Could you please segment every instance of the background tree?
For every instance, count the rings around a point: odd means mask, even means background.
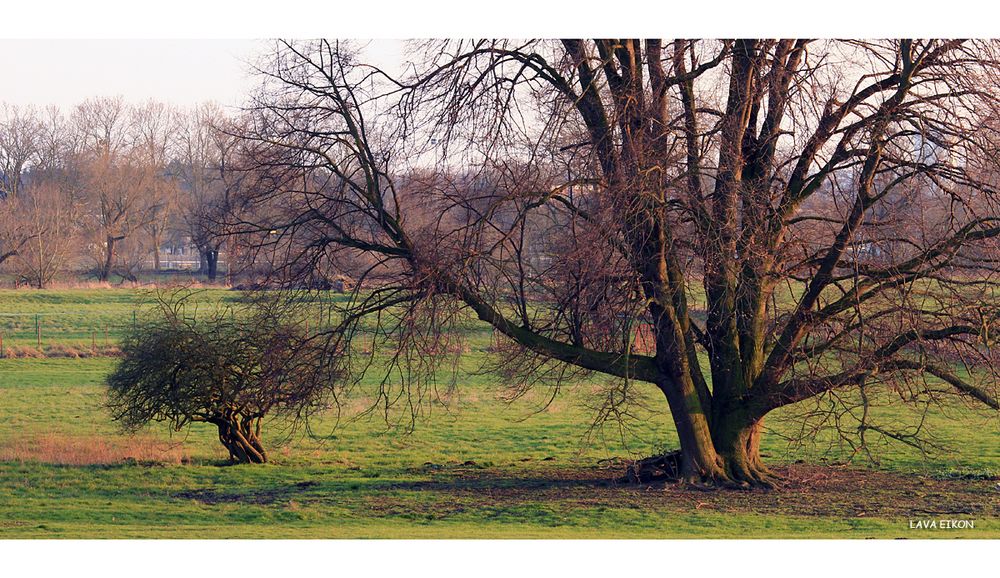
[[[117,263],[119,245],[127,241],[132,234],[145,228],[156,214],[157,200],[155,196],[157,173],[147,162],[149,154],[145,147],[136,146],[143,141],[137,137],[135,118],[121,99],[98,98],[85,101],[77,107],[73,116],[78,136],[74,161],[77,165],[82,190],[89,208],[93,254],[98,280],[108,281]]]
[[[304,334],[299,321],[272,303],[262,302],[229,310],[198,311],[197,316],[187,317],[184,293],[164,297],[149,318],[133,328],[123,340],[121,360],[107,379],[109,390],[108,404],[114,419],[127,429],[135,430],[155,421],[165,421],[178,431],[192,422],[210,423],[218,428],[219,440],[228,450],[232,460],[242,463],[262,463],[267,461],[267,453],[261,441],[261,421],[269,415],[301,420],[327,406],[338,381],[338,360]]]
[[[42,127],[37,111],[32,107],[21,107],[4,104],[0,113],[0,192],[5,197],[17,197],[21,188],[23,174],[32,162],[36,160],[39,152],[39,137]]]
[[[232,244],[236,241],[222,234],[224,224],[215,216],[223,207],[226,188],[232,186],[232,178],[237,177],[229,167],[234,148],[234,138],[223,128],[228,122],[222,110],[213,103],[206,103],[191,110],[187,115],[179,137],[179,159],[180,179],[185,192],[182,203],[182,212],[187,234],[198,249],[202,272],[207,275],[209,281],[214,282],[217,278],[219,256],[224,244],[228,241]]]
[[[14,199],[2,199],[0,203],[0,265],[17,256],[31,239],[32,232],[30,227],[25,224],[21,217],[19,210],[21,203]]]
[[[148,238],[149,250],[153,259],[153,270],[160,271],[160,248],[172,228],[179,199],[176,178],[168,169],[176,140],[180,120],[179,112],[160,102],[150,101],[131,110],[137,139],[135,145],[135,155],[142,167],[149,173],[148,178],[149,187],[146,201],[148,217],[142,227]],[[142,264],[141,258],[138,264]]]
[[[58,275],[66,270],[80,243],[79,217],[80,207],[66,190],[61,187],[58,181],[36,181],[17,203],[16,219],[27,234],[27,239],[18,252],[16,258],[16,272],[19,278],[35,288],[42,289],[47,287]]]

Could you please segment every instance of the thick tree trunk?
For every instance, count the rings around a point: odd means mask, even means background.
[[[693,387],[677,387],[666,385],[661,387],[668,400],[681,447],[681,459],[679,477],[683,480],[695,483],[712,483],[726,480],[726,474],[721,460],[714,447],[707,417],[699,408],[698,396]]]
[[[760,442],[763,424],[763,420],[751,421],[734,416],[729,419],[720,420],[713,433],[713,443],[723,462],[728,480],[740,485],[758,487],[774,487],[774,477],[762,462],[760,454]]]
[[[754,420],[739,413],[714,417],[711,422],[700,408],[696,391],[691,387],[689,391],[682,387],[672,387],[662,386],[667,398],[681,447],[678,477],[682,481],[702,485],[748,488],[755,487],[773,488],[775,484],[773,477],[760,458],[760,442],[762,427],[762,419]]]
[[[232,461],[239,463],[267,463],[267,455],[260,441],[259,434],[259,420],[239,420],[235,418],[227,419],[219,419],[214,421],[218,428],[220,441],[228,450]]]

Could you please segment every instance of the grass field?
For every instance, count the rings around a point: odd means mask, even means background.
[[[459,537],[464,538],[728,538],[1000,537],[1000,425],[996,416],[959,406],[933,411],[926,419],[945,450],[927,456],[903,444],[878,447],[878,467],[855,456],[826,429],[793,446],[783,439],[796,431],[795,407],[772,417],[762,452],[787,483],[777,492],[700,492],[672,485],[640,487],[615,485],[625,459],[640,457],[677,445],[662,400],[650,394],[647,410],[640,410],[624,442],[613,430],[586,439],[592,404],[602,385],[598,379],[572,384],[540,413],[548,392],[539,390],[510,405],[498,398],[499,378],[473,372],[485,359],[485,337],[463,356],[458,392],[428,410],[412,433],[387,424],[382,415],[357,416],[373,400],[359,396],[346,403],[346,417],[337,423],[330,414],[313,421],[311,436],[274,421],[263,431],[273,462],[262,466],[229,466],[211,428],[197,426],[176,434],[156,425],[135,438],[120,434],[103,409],[103,379],[116,361],[112,357],[0,359],[0,538],[237,538]],[[148,296],[134,290],[0,291],[0,314],[46,314],[50,338],[85,347],[97,326],[124,327]],[[974,520],[975,528],[955,530],[911,530],[909,521],[943,519]],[[27,331],[7,329],[6,343],[30,345],[36,337],[32,326]],[[915,420],[915,413],[884,407],[884,420],[905,424]],[[235,296],[215,289],[199,295],[206,303]]]

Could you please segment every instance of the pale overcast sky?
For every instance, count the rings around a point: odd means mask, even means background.
[[[254,81],[248,74],[248,66],[268,43],[260,40],[0,40],[0,69],[5,80],[0,88],[0,101],[13,104],[43,106],[54,104],[67,111],[84,99],[95,96],[121,96],[132,103],[153,99],[182,106],[213,100],[227,106],[237,106]],[[377,40],[367,45],[370,57],[384,66],[394,67],[401,57],[401,41]]]

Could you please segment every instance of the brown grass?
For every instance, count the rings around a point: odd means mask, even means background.
[[[27,436],[0,441],[0,461],[36,462],[60,465],[109,465],[128,461],[179,464],[189,462],[190,458],[182,444],[167,442],[147,436],[134,436],[112,437],[87,435],[73,436],[62,434],[45,434],[36,436]]]
[[[6,358],[44,358],[46,354],[42,350],[29,346],[13,346],[4,346],[3,356]]]
[[[45,345],[41,348],[24,345],[9,345],[3,347],[2,357],[11,359],[26,358],[40,359],[47,358],[77,358],[100,357],[117,357],[122,353],[117,345],[99,345],[94,348],[78,344],[74,345],[57,343]]]
[[[45,348],[45,357],[56,358],[79,358],[82,356],[91,353],[87,350],[81,350],[75,347],[62,344],[53,344]]]

